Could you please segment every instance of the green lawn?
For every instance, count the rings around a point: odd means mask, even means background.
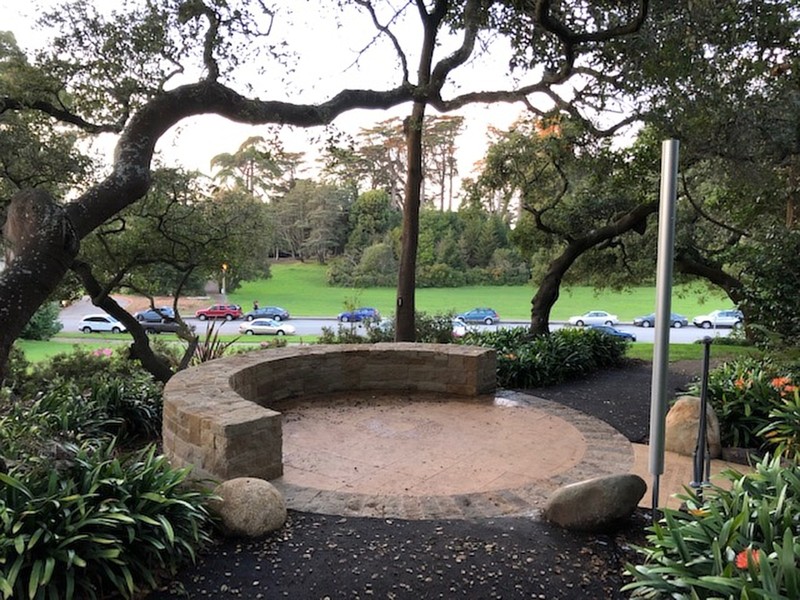
[[[263,306],[276,305],[286,308],[294,316],[332,316],[344,310],[347,305],[374,306],[385,315],[394,314],[395,288],[374,288],[364,289],[327,287],[325,283],[326,266],[313,263],[279,262],[272,265],[272,277],[267,280],[244,283],[239,290],[228,295],[229,300],[249,309],[255,299]],[[418,289],[416,295],[417,310],[429,313],[460,312],[479,306],[487,306],[496,309],[503,319],[527,321],[530,317],[530,303],[534,293],[533,286],[474,286],[461,288],[430,288]],[[624,292],[606,291],[597,293],[593,288],[582,286],[562,289],[561,295],[553,310],[552,320],[560,321],[589,310],[605,310],[617,314],[622,321],[631,321],[634,317],[653,312],[655,301],[655,287],[638,287]],[[673,310],[690,318],[717,308],[727,308],[731,303],[721,294],[702,293],[701,289],[680,288],[673,296]]]

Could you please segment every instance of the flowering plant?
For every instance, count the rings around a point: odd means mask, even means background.
[[[645,559],[641,565],[630,564],[625,568],[633,581],[622,588],[631,592],[631,598],[800,598],[800,533],[796,532],[796,516],[800,507],[800,468],[796,465],[785,469],[778,457],[766,457],[756,467],[755,471],[744,475],[734,470],[722,472],[727,485],[704,487],[702,500],[691,490],[679,497],[686,502],[687,511],[665,509],[663,518],[651,527],[647,545],[637,549]]]
[[[764,437],[764,432],[773,417],[773,411],[785,405],[786,400],[797,390],[789,367],[779,365],[767,358],[743,357],[723,364],[709,373],[708,390],[708,398],[719,419],[721,431],[722,445],[729,447],[767,447],[775,444],[774,440]],[[699,384],[695,384],[691,391],[699,396]]]

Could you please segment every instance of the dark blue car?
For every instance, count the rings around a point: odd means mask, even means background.
[[[265,318],[277,321],[284,321],[290,318],[289,312],[284,308],[276,306],[265,306],[251,311],[245,314],[244,317],[247,321],[251,321],[257,318]]]
[[[371,320],[378,321],[380,318],[379,310],[371,307],[361,307],[353,310],[341,312],[336,318],[341,322],[360,322],[366,320]]]
[[[174,310],[170,307],[159,307],[155,309],[152,308],[147,310],[135,313],[135,318],[141,322],[148,322],[159,323],[163,320],[171,320],[175,318]]]
[[[589,329],[594,330],[600,331],[608,335],[625,339],[632,342],[636,342],[636,338],[633,334],[626,332],[622,331],[611,326],[601,325],[594,325],[589,327]]]

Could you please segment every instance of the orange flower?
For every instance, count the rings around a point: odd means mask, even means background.
[[[735,564],[737,568],[744,569],[748,568],[748,566],[751,562],[754,566],[759,566],[760,554],[758,550],[748,547],[737,554],[735,558]]]
[[[694,508],[688,510],[689,514],[696,517],[703,517],[709,515],[710,513],[707,509],[701,508]]]
[[[736,388],[741,389],[745,389],[743,388],[747,387],[747,383],[742,375],[735,382],[734,384]]]
[[[793,393],[799,390],[798,386],[792,385],[786,385],[783,389],[784,394],[785,393]]]
[[[771,385],[776,389],[780,390],[784,389],[787,385],[791,384],[791,379],[788,377],[777,377],[772,380]]]

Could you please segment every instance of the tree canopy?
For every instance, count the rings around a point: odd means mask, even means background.
[[[555,103],[562,99],[556,88],[576,77],[606,77],[591,67],[604,43],[639,30],[646,16],[648,1],[612,2],[600,0],[588,11],[585,3],[565,4],[548,2],[419,0],[394,8],[390,2],[361,1],[338,3],[342,11],[354,11],[347,27],[374,26],[375,37],[362,48],[365,55],[376,43],[385,44],[395,55],[386,76],[395,81],[379,89],[362,88],[342,89],[326,99],[306,103],[244,95],[238,75],[253,63],[260,69],[258,80],[276,84],[288,79],[294,38],[281,39],[273,25],[283,12],[265,5],[241,0],[137,2],[102,11],[90,1],[66,2],[42,16],[42,22],[56,31],[51,42],[33,58],[22,56],[6,43],[0,56],[0,116],[37,114],[86,135],[110,132],[119,136],[112,168],[88,186],[73,191],[62,205],[40,189],[24,189],[12,198],[3,235],[15,258],[0,277],[0,366],[4,365],[11,345],[24,324],[72,266],[82,239],[145,194],[153,182],[151,168],[156,143],[171,127],[192,116],[212,113],[240,123],[290,125],[308,127],[327,124],[346,111],[361,108],[380,110],[410,102],[412,109],[404,125],[408,162],[404,192],[405,213],[398,290],[398,339],[413,339],[415,268],[421,180],[422,124],[427,106],[445,112],[476,102],[530,102],[530,95],[543,94]],[[509,64],[520,77],[497,90],[469,89],[455,78],[467,62],[489,55],[489,40],[506,37],[513,51]],[[394,30],[400,15],[416,21],[420,36],[412,47]]]

